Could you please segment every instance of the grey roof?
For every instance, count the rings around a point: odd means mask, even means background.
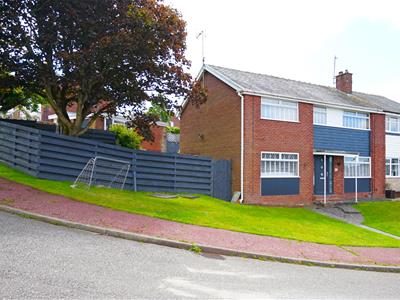
[[[221,75],[226,79],[238,87],[241,91],[263,94],[267,94],[314,101],[334,105],[345,106],[362,107],[366,109],[385,111],[389,112],[400,113],[400,103],[396,102],[385,97],[356,92],[349,94],[340,91],[335,88],[282,78],[268,75],[236,70],[218,66],[206,65],[205,69],[216,75]]]

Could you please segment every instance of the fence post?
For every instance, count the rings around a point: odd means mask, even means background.
[[[137,181],[136,174],[137,158],[137,153],[134,149],[132,157],[132,163],[133,179],[133,189],[136,193],[137,191]]]
[[[176,194],[176,181],[177,167],[176,168],[177,164],[177,154],[174,154],[174,191]]]
[[[210,192],[210,196],[214,197],[214,165],[215,160],[211,160],[211,181]]]

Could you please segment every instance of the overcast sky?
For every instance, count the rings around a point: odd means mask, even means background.
[[[187,24],[187,56],[192,62],[191,72],[195,77],[201,66],[202,57],[201,50],[201,39],[196,39],[196,35],[202,30],[206,31],[205,46],[206,63],[325,85],[333,85],[333,57],[337,55],[336,71],[348,69],[353,74],[353,90],[383,95],[400,102],[400,1],[343,1],[339,0],[327,1],[311,1],[227,0],[166,0],[168,4],[180,11]]]

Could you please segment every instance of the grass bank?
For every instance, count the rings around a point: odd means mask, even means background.
[[[373,202],[361,203],[353,206],[361,212],[364,218],[363,224],[380,230],[386,232],[390,233],[394,235],[400,236],[400,201],[396,202],[390,201],[386,201],[382,202]]]
[[[38,179],[11,169],[0,163],[0,176],[10,180],[30,186],[43,191],[68,197],[75,200],[98,205],[118,210],[169,220],[185,223],[249,233],[324,244],[364,246],[400,247],[400,241],[356,227],[352,225],[330,218],[323,216],[305,208],[292,208],[249,206],[229,203],[210,197],[201,195],[196,199],[188,199],[181,197],[174,199],[161,199],[152,197],[151,193],[143,192],[123,191],[104,188],[93,188],[89,190],[75,189],[71,188],[69,182],[61,182]]]

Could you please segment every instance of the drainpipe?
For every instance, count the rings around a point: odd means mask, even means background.
[[[240,199],[240,203],[243,203],[244,199],[244,97],[240,91],[238,93],[241,103],[241,136],[240,155],[240,193],[241,197]]]
[[[324,168],[323,166],[324,170],[324,206],[326,206],[327,202],[327,197],[326,193],[327,195],[326,187],[327,179],[326,181],[327,177],[326,162],[326,154],[324,154]]]
[[[355,203],[358,203],[358,165],[359,157],[357,154],[356,159],[355,176]]]

